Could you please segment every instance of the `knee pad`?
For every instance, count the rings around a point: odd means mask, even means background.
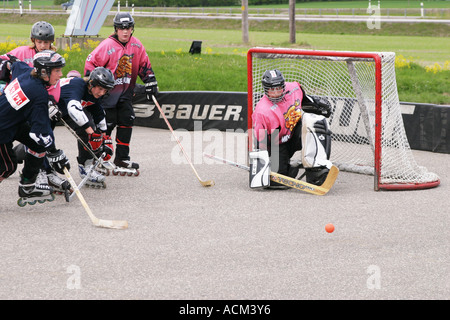
[[[13,147],[13,150],[15,154],[17,159],[17,163],[22,164],[25,159],[26,153],[26,148],[24,144],[20,143]]]
[[[302,163],[305,168],[324,167],[331,168],[331,162],[329,161],[331,150],[331,132],[327,121],[324,116],[310,113],[303,113],[302,120],[302,142],[303,146],[302,151]]]

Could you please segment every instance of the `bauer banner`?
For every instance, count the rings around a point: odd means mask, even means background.
[[[216,129],[223,131],[230,129],[236,130],[237,129],[247,130],[247,92],[215,92],[187,91],[185,92],[161,92],[157,94],[156,98],[171,126],[175,129],[195,130],[198,130],[199,122],[201,122],[201,130]],[[157,128],[167,128],[165,121],[156,107],[153,101],[148,101],[144,89],[142,85],[137,85],[133,99],[133,106],[136,118],[134,125]]]

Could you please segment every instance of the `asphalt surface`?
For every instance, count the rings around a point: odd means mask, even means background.
[[[417,162],[440,176],[442,185],[432,189],[417,191],[373,191],[373,177],[341,172],[333,189],[326,196],[315,196],[295,190],[251,190],[248,186],[248,172],[201,157],[202,152],[212,153],[239,162],[245,157],[245,135],[215,132],[194,133],[178,132],[183,145],[192,158],[201,180],[215,180],[215,186],[208,188],[202,187],[188,163],[178,164],[184,159],[168,130],[135,127],[132,145],[131,158],[141,164],[141,174],[137,177],[107,176],[107,189],[99,190],[83,188],[82,193],[93,213],[100,219],[128,220],[129,228],[125,230],[106,229],[93,226],[78,198],[68,203],[59,195],[55,201],[21,208],[17,205],[18,172],[0,184],[0,299],[103,299],[147,299],[151,300],[210,299],[266,299],[270,300],[341,299],[448,299],[450,295],[449,258],[449,226],[448,211],[450,188],[450,155],[413,150]],[[76,140],[64,127],[56,127],[57,146],[63,149],[71,160],[73,177],[77,182],[81,181],[76,169]],[[324,231],[327,223],[334,223],[335,231],[331,234]]]

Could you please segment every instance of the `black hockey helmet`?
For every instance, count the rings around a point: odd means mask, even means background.
[[[264,89],[264,92],[269,99],[270,101],[275,102],[273,103],[279,102],[284,98],[285,92],[285,80],[281,72],[277,69],[271,69],[273,70],[268,70],[264,72],[262,79],[262,85]],[[282,88],[283,92],[281,96],[273,98],[268,95],[268,90],[274,88]]]
[[[52,25],[49,23],[45,21],[37,21],[32,27],[30,37],[31,39],[48,40],[53,42],[55,38],[55,31]]]
[[[110,90],[114,88],[115,82],[114,76],[111,70],[108,69],[103,67],[96,67],[89,75],[89,83],[93,86],[100,86],[104,88]]]
[[[134,28],[135,22],[133,18],[130,13],[126,12],[118,12],[115,16],[113,21],[115,30],[117,30],[119,28],[127,29],[130,28]]]
[[[35,54],[33,58],[33,65],[39,77],[42,77],[42,70],[46,70],[46,75],[50,76],[52,69],[57,68],[61,68],[65,66],[65,60],[60,54],[50,50],[45,50]]]

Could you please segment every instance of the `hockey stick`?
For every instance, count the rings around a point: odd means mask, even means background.
[[[78,185],[78,189],[80,189],[84,186],[86,182],[90,177],[91,173],[100,165],[100,162],[96,161],[94,165],[92,165],[90,169],[88,171],[85,176]],[[72,198],[77,194],[74,192],[71,193],[73,194],[70,194],[67,201],[67,197],[65,201],[70,202],[74,199]],[[102,161],[105,154],[104,152],[100,158]]]
[[[109,170],[113,170],[117,167],[114,164],[108,161],[104,161],[103,159],[100,160],[92,150],[78,135],[62,118],[60,120],[64,125],[74,136],[81,144],[93,157],[96,161],[101,163],[105,169]]]
[[[98,219],[92,212],[89,207],[75,182],[67,169],[68,168],[64,168],[64,173],[83,206],[89,217],[94,225],[94,226],[106,228],[119,229],[124,229],[128,228],[128,222],[126,221],[112,220],[108,220]]]
[[[203,181],[200,177],[193,165],[189,157],[186,153],[181,143],[177,137],[176,136],[172,127],[163,112],[159,104],[154,96],[152,94],[152,98],[161,115],[164,119],[173,136],[176,140],[179,146],[185,157],[195,174],[200,183],[205,187],[213,186],[215,184],[213,180],[211,180]],[[148,100],[150,100],[148,96],[147,95]]]
[[[283,175],[273,172],[270,173],[271,180],[280,184],[302,191],[316,195],[325,195],[331,188],[334,184],[339,172],[339,170],[336,166],[332,166],[330,170],[324,183],[320,186],[315,185],[299,180]],[[249,171],[251,169],[247,166],[232,161],[208,154],[204,154],[204,156],[221,162],[235,167]]]

